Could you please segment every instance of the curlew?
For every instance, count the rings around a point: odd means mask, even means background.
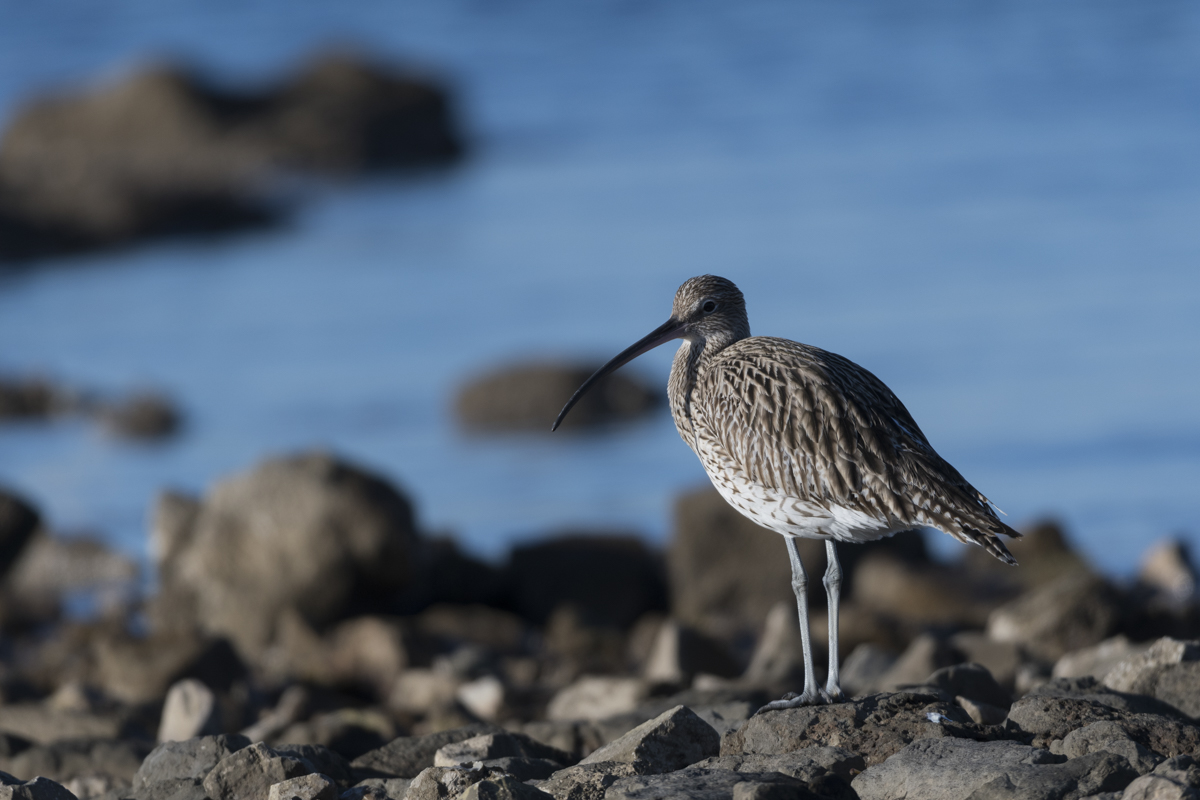
[[[708,275],[689,279],[677,290],[669,320],[609,361],[584,382],[562,409],[552,429],[556,429],[575,403],[597,381],[643,353],[671,340],[681,339],[668,380],[669,405],[679,434],[700,460],[716,489],[730,505],[759,525],[785,536],[801,630],[805,671],[804,691],[766,705],[764,711],[843,700],[838,671],[838,608],[842,575],[835,543],[864,543],[917,527],[934,527],[965,543],[977,544],[1008,565],[1017,564],[998,535],[1021,536],[998,518],[992,503],[936,452],[900,400],[873,374],[840,355],[782,338],[751,336],[743,295],[730,280]],[[808,621],[807,578],[796,547],[797,536],[825,541],[828,567],[823,579],[829,605],[829,677],[823,690],[816,686]]]

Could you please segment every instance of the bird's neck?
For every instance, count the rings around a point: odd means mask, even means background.
[[[692,406],[694,393],[698,380],[709,364],[720,352],[742,336],[728,340],[712,339],[697,336],[684,339],[675,355],[668,383],[668,398],[676,428],[684,442],[695,451],[694,432],[692,421]]]

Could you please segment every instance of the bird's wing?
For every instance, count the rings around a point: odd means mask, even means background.
[[[905,407],[886,385],[867,370],[836,354],[787,340],[755,336],[726,347],[701,373],[692,404],[697,405],[697,437],[707,437],[751,481],[828,509],[834,505],[855,509],[886,522],[936,527],[965,540],[1011,530],[998,520],[987,499],[936,453]]]

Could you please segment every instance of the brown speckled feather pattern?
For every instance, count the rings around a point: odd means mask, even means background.
[[[988,500],[937,454],[903,404],[877,377],[847,359],[812,346],[772,337],[747,337],[719,348],[685,344],[677,355],[669,387],[672,410],[682,436],[701,459],[714,483],[732,504],[764,526],[788,535],[864,541],[922,525],[939,529],[962,541],[978,544],[1003,561],[1016,563],[997,535],[1021,536],[999,519]]]

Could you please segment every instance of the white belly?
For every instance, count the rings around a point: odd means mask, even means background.
[[[858,543],[876,540],[912,528],[908,525],[899,525],[852,508],[836,505],[827,507],[809,502],[747,480],[740,470],[725,468],[712,469],[705,463],[706,471],[717,490],[729,504],[758,525],[786,536]]]

